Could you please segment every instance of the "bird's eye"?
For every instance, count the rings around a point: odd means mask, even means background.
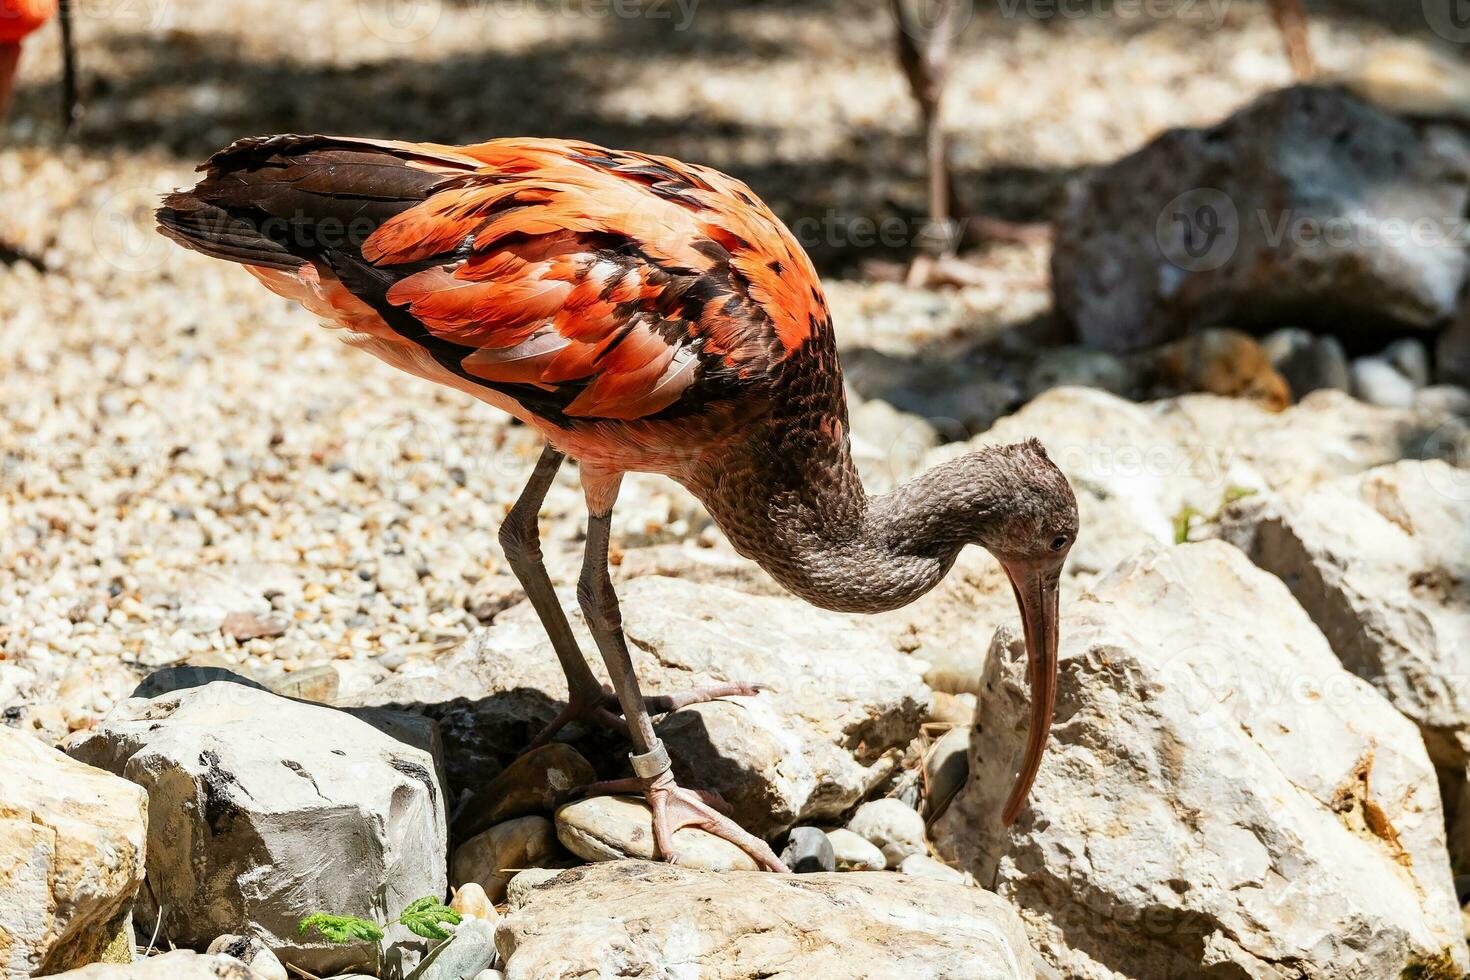
[[[1065,535],[1059,535],[1050,542],[1050,550],[1054,552],[1059,552],[1068,544],[1068,537]]]

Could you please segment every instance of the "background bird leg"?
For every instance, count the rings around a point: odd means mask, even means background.
[[[72,7],[76,0],[61,0],[58,11],[58,18],[61,35],[63,61],[62,92],[62,121],[64,130],[69,131],[80,118],[80,99],[72,14]]]
[[[618,600],[608,570],[608,550],[611,526],[611,505],[620,476],[588,486],[589,517],[585,558],[577,593],[584,615],[605,662],[623,710],[635,751],[630,757],[636,777],[585,786],[585,795],[643,792],[650,806],[655,843],[664,860],[678,863],[672,837],[680,828],[695,827],[735,844],[761,866],[780,873],[788,870],[765,842],[744,830],[726,815],[727,805],[717,794],[684,789],[675,781],[667,751],[657,737],[631,661],[623,630]]]
[[[569,621],[546,571],[539,541],[539,510],[565,456],[548,444],[544,449],[527,484],[500,528],[499,539],[510,567],[522,586],[546,631],[566,676],[569,692],[568,704],[542,731],[531,744],[531,749],[544,744],[572,720],[594,720],[618,729],[624,728],[623,721],[606,708],[607,692],[591,671],[573,635]]]
[[[977,214],[965,215],[952,179],[943,114],[944,93],[956,38],[965,25],[962,16],[969,9],[956,0],[890,0],[895,24],[899,61],[919,109],[925,144],[928,217],[920,238],[921,253],[915,257],[905,277],[908,284],[915,287],[982,285],[994,279],[956,256],[962,241],[981,245],[997,242],[1029,244],[1045,241],[1051,232],[1047,224],[1022,224]]]
[[[8,113],[15,76],[18,70],[21,48],[19,42],[0,42],[0,123],[4,120]]]
[[[1270,8],[1282,38],[1288,60],[1298,81],[1305,82],[1312,80],[1317,72],[1308,36],[1308,27],[1302,0],[1270,0]]]

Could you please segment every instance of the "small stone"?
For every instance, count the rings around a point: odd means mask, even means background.
[[[837,829],[825,832],[833,848],[838,871],[880,871],[886,869],[887,863],[882,851],[862,837],[847,829]]]
[[[275,954],[256,937],[226,934],[218,937],[207,948],[207,954],[230,956],[243,962],[264,980],[289,980],[287,972]]]
[[[1285,379],[1295,398],[1299,400],[1310,392],[1326,388],[1348,390],[1350,384],[1348,362],[1341,344],[1335,337],[1329,335],[1317,336],[1300,328],[1282,328],[1263,338],[1261,345],[1274,369]]]
[[[518,909],[532,898],[535,890],[538,886],[559,876],[564,869],[552,868],[529,868],[515,874],[508,883],[506,893],[506,901],[512,910]]]
[[[558,850],[556,833],[550,820],[541,816],[525,816],[501,823],[464,843],[455,851],[452,864],[452,881],[459,887],[471,882],[479,884],[492,901],[497,902],[503,899],[508,881],[518,871],[556,857]]]
[[[1404,408],[1412,404],[1415,391],[1415,385],[1382,357],[1362,357],[1353,362],[1351,370],[1352,394],[1361,400],[1378,406]]]
[[[233,612],[225,615],[220,628],[221,632],[241,643],[254,639],[279,637],[286,633],[289,625],[286,620],[276,616],[262,616],[252,612]]]
[[[968,755],[971,738],[971,726],[965,725],[953,728],[933,744],[927,755],[924,764],[927,781],[928,811],[931,819],[941,814],[964,784],[970,771]]]
[[[967,873],[945,864],[925,854],[913,854],[904,859],[898,867],[899,873],[957,884],[973,884],[973,877]]]
[[[514,761],[489,784],[474,792],[455,820],[456,837],[467,839],[498,823],[530,814],[551,812],[571,788],[594,782],[597,772],[577,750],[567,744],[554,742],[524,754]]]
[[[1098,388],[1120,395],[1127,395],[1136,382],[1132,372],[1122,359],[1110,353],[1078,347],[1064,347],[1044,353],[1028,372],[1025,388],[1029,399],[1048,389],[1063,386],[1080,386]]]
[[[466,918],[455,930],[452,938],[436,947],[413,974],[414,980],[462,980],[466,977],[476,976],[482,971],[488,969],[495,960],[497,953],[494,940],[496,925],[492,922],[477,918]]]
[[[831,872],[836,870],[836,858],[831,842],[823,831],[814,827],[797,827],[790,831],[787,844],[780,855],[783,862],[795,873]]]
[[[970,724],[974,716],[976,698],[974,694],[966,693],[955,694],[942,691],[935,691],[928,721],[958,726]]]
[[[491,575],[476,584],[466,601],[466,610],[480,622],[487,623],[491,621],[500,613],[525,599],[525,593],[519,582],[512,575]]]
[[[465,917],[473,917],[492,922],[498,921],[498,913],[482,886],[475,882],[468,882],[457,889],[450,904],[451,908]]]
[[[585,860],[596,862],[632,858],[659,860],[653,836],[651,811],[643,800],[629,797],[593,797],[572,803],[559,809],[556,816],[557,835],[566,848]],[[673,838],[680,866],[706,870],[758,870],[756,862],[736,845],[696,828],[685,828],[675,832]]]
[[[474,980],[504,980],[504,975],[501,971],[493,969],[486,969],[475,976]]]
[[[1402,375],[1413,383],[1416,388],[1424,387],[1430,383],[1430,372],[1428,350],[1423,342],[1413,338],[1402,338],[1386,346],[1381,356]]]
[[[288,673],[268,681],[267,686],[273,692],[282,696],[324,704],[334,704],[340,689],[340,674],[331,664],[321,664]]]
[[[924,819],[913,809],[897,799],[888,798],[869,802],[860,806],[847,826],[849,830],[867,840],[882,851],[888,867],[896,867],[909,855],[926,853]]]

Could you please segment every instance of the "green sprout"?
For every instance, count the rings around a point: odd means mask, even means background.
[[[304,936],[313,928],[331,943],[377,942],[383,939],[386,925],[354,916],[333,914],[317,911],[303,918],[299,924],[299,933]],[[426,896],[411,903],[393,923],[403,925],[419,937],[435,940],[448,939],[451,934],[444,924],[458,925],[462,920],[461,915],[432,896]]]

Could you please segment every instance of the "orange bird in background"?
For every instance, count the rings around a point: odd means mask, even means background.
[[[737,682],[645,699],[633,670],[607,560],[613,506],[625,471],[664,473],[696,494],[730,542],[790,591],[819,607],[874,613],[906,605],[939,583],[966,544],[988,548],[1008,573],[1022,613],[1033,705],[1026,748],[1002,819],[1016,819],[1040,764],[1055,702],[1059,576],[1079,523],[1071,487],[1037,441],[980,450],[941,465],[888,494],[867,495],[853,463],[842,377],[828,310],[813,267],[793,236],[745,184],[712,169],[576,141],[508,139],[464,147],[317,136],[244,139],[209,159],[194,190],[169,196],[157,214],[161,232],[188,248],[243,265],[269,288],[304,305],[349,342],[410,373],[463,391],[519,418],[544,436],[547,447],[499,532],[506,556],[545,627],[568,680],[569,703],[535,741],[544,742],[571,720],[600,721],[628,732],[634,778],[593,785],[588,793],[643,793],[652,809],[655,842],[664,858],[674,860],[673,832],[691,825],[736,843],[765,868],[785,870],[768,846],[729,819],[718,796],[679,787],[649,716],[698,701],[757,693],[757,685]],[[589,519],[578,601],[616,689],[606,692],[585,661],[541,559],[537,512],[565,457],[578,459]]]
[[[79,103],[77,88],[70,6],[73,0],[0,0],[0,123],[5,120],[9,107],[24,40],[47,23],[59,10],[64,62],[63,79],[63,122],[68,128],[76,119]]]
[[[57,11],[57,0],[0,0],[0,119],[4,118],[8,110],[15,75],[18,69],[23,40],[44,25]]]

